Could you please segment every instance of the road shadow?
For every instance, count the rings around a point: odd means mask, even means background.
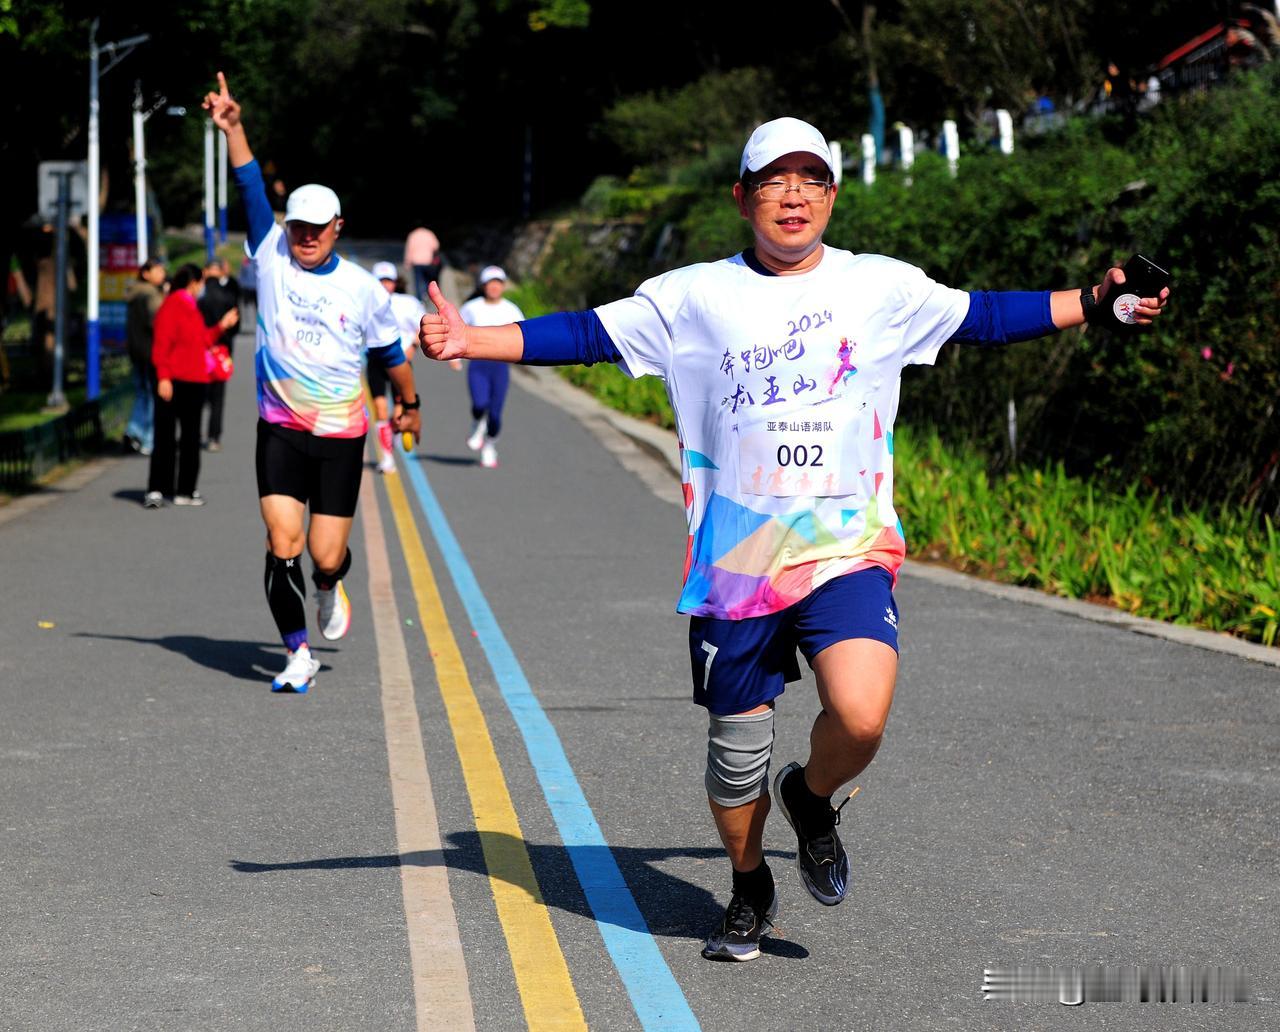
[[[705,847],[637,848],[526,843],[503,833],[467,831],[450,834],[443,850],[361,856],[344,856],[280,862],[229,861],[231,868],[239,873],[254,874],[296,871],[343,871],[414,866],[440,866],[483,876],[491,874],[485,855],[498,859],[517,850],[527,850],[546,905],[580,916],[611,923],[628,930],[672,938],[703,940],[723,915],[728,892],[723,899],[661,868],[662,862],[682,858],[698,863],[716,861],[727,870],[722,849]],[[608,865],[613,860],[641,911],[640,927],[625,916],[597,915],[591,908],[580,887],[579,871],[592,871]],[[763,951],[786,959],[805,959],[809,954],[803,946],[773,937]],[[772,850],[766,853],[774,861],[794,860],[794,853]],[[790,864],[774,863],[775,878],[782,878]]]
[[[459,466],[474,466],[479,464],[479,458],[471,456],[446,455],[431,453],[416,453],[420,460],[442,465]]]
[[[76,632],[73,637],[126,642],[156,646],[180,655],[206,668],[238,679],[259,683],[265,678],[269,679],[278,674],[285,656],[283,646],[267,646],[262,643],[211,638],[195,635],[174,635],[158,637],[148,637],[87,632]],[[333,648],[311,646],[313,653],[334,652]],[[330,669],[322,663],[321,671]]]
[[[118,500],[130,502],[140,505],[144,499],[145,491],[140,489],[121,489],[114,492],[112,497]]]

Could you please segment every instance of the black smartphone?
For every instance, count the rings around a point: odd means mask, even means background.
[[[1162,289],[1171,283],[1170,274],[1146,256],[1136,253],[1124,265],[1125,281],[1111,301],[1112,313],[1117,322],[1125,326],[1133,326],[1136,322],[1135,311],[1141,299],[1157,297]]]
[[[1135,254],[1123,266],[1126,278],[1125,290],[1143,297],[1157,297],[1160,291],[1171,282],[1170,273],[1142,254]]]

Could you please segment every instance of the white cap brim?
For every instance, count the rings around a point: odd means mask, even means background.
[[[833,171],[833,159],[825,137],[811,124],[792,117],[783,117],[762,124],[753,131],[744,148],[740,162],[739,177],[745,175],[748,171],[757,172],[789,153],[810,153],[821,159],[829,171]]]
[[[293,191],[289,196],[286,203],[285,222],[299,221],[317,225],[325,225],[342,213],[337,195],[330,188],[317,184],[306,184]]]

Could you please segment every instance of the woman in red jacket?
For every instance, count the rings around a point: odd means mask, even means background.
[[[185,264],[174,273],[170,293],[155,316],[152,355],[156,376],[155,438],[144,508],[160,508],[166,495],[172,495],[175,506],[203,506],[204,500],[196,489],[200,460],[200,419],[210,380],[207,353],[224,331],[238,322],[238,310],[232,309],[215,325],[207,328],[195,302],[202,285],[202,270],[194,264]],[[175,493],[175,432],[180,427],[177,463],[177,488]]]

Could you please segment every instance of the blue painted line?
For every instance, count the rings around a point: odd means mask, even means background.
[[[528,754],[557,827],[605,943],[644,1030],[678,1032],[700,1028],[681,989],[662,956],[626,884],[568,760],[558,736],[532,690],[491,609],[415,455],[407,455],[404,467],[509,709],[523,736]]]

